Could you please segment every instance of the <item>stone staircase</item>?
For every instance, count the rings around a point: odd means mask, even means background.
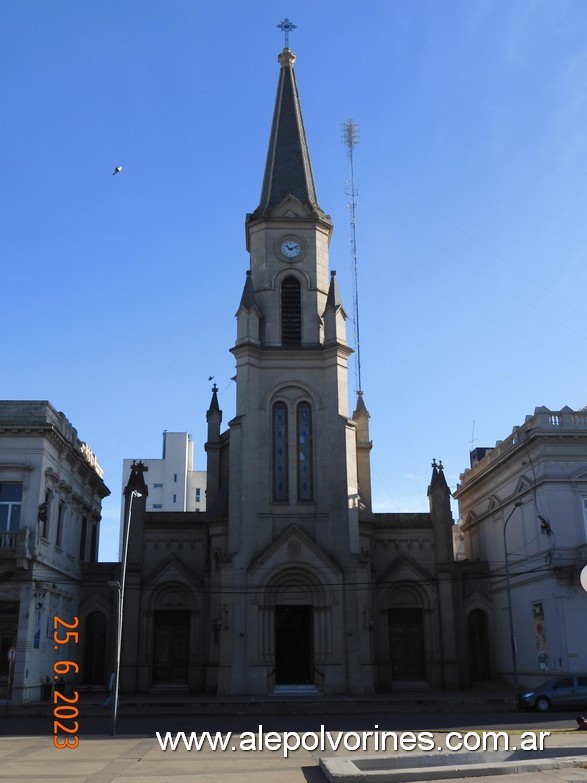
[[[322,695],[321,693],[314,684],[281,684],[275,686],[272,692],[272,696],[318,696]]]

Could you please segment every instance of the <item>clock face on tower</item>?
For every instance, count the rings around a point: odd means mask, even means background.
[[[286,239],[281,242],[279,247],[281,254],[285,257],[289,259],[293,259],[300,255],[302,249],[300,242],[294,239]]]

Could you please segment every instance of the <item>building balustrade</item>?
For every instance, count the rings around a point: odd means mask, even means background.
[[[533,415],[527,416],[523,425],[514,427],[511,435],[503,440],[498,440],[494,447],[482,449],[482,453],[474,463],[462,473],[461,480],[470,481],[478,475],[486,471],[488,467],[507,457],[512,450],[528,443],[532,437],[565,434],[574,433],[578,436],[587,433],[587,412],[584,408],[577,412],[568,407],[566,407],[559,411],[551,411],[545,407],[536,407]],[[458,484],[457,491],[462,486]]]
[[[29,546],[30,534],[30,530],[26,527],[15,531],[0,531],[0,557],[4,558],[8,557],[20,560],[32,558],[32,553]]]

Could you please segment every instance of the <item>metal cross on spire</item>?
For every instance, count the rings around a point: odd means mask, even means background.
[[[292,30],[296,29],[297,26],[293,23],[287,18],[286,18],[276,26],[281,29],[285,36],[285,48],[289,48],[289,34]]]

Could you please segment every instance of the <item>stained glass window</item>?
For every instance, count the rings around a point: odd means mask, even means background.
[[[312,451],[312,415],[310,403],[302,402],[297,407],[297,447],[298,491],[298,499],[302,501],[308,501],[313,499],[313,474]]]
[[[289,497],[288,474],[288,460],[287,456],[288,448],[287,407],[284,402],[276,402],[273,407],[273,497],[275,501],[287,501]]]

